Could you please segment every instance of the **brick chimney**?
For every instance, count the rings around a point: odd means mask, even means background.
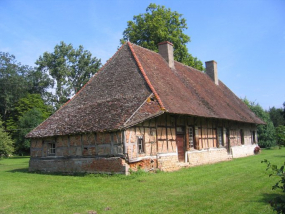
[[[218,80],[217,62],[213,60],[205,62],[206,66],[206,74],[214,81],[216,85],[219,85]]]
[[[167,62],[170,68],[174,69],[175,68],[174,65],[174,61],[173,48],[173,44],[167,41],[165,41],[158,44],[159,53]]]

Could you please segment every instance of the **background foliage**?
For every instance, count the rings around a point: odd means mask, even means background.
[[[101,61],[95,57],[92,57],[91,53],[80,46],[75,50],[71,44],[67,45],[62,41],[60,45],[56,45],[53,53],[45,52],[35,63],[39,66],[34,68],[18,63],[15,57],[8,53],[0,52],[0,115],[3,119],[3,124],[1,120],[1,133],[0,154],[8,155],[14,152],[17,154],[29,154],[30,140],[25,138],[25,135],[48,117],[72,96],[89,80],[91,76],[97,72],[101,65]],[[51,93],[54,87],[56,93]]]
[[[154,51],[158,53],[158,45],[160,42],[167,41],[171,42],[174,46],[174,58],[178,61],[202,71],[204,70],[202,62],[188,52],[186,45],[190,41],[190,37],[182,32],[187,28],[186,20],[182,16],[182,15],[175,11],[171,11],[171,9],[151,3],[146,9],[146,13],[137,15],[133,17],[133,21],[128,21],[127,26],[123,33],[123,39],[120,40],[122,45],[125,41],[129,41],[133,43]]]
[[[14,147],[12,139],[10,137],[7,132],[4,131],[3,126],[2,128],[3,123],[1,119],[1,116],[0,119],[0,159],[2,155],[7,157],[7,156],[11,155],[14,151]]]
[[[264,110],[260,105],[255,103],[256,102],[251,102],[245,98],[243,100],[246,105],[260,118],[267,124],[263,125],[259,125],[257,126],[258,142],[259,146],[263,148],[270,147],[276,145],[275,129],[272,121],[271,121],[269,113]]]

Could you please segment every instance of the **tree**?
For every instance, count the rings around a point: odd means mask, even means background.
[[[40,109],[36,108],[34,108],[24,113],[24,115],[19,119],[18,124],[18,129],[19,129],[17,133],[19,135],[14,138],[16,139],[15,148],[18,154],[27,154],[29,153],[30,143],[30,139],[26,139],[25,137],[31,130],[39,125],[45,118],[43,115],[43,114]]]
[[[258,104],[256,104],[253,102],[248,101],[245,97],[243,100],[244,102],[255,114],[257,116],[261,119],[267,124],[263,125],[259,125],[257,126],[258,142],[259,146],[264,148],[266,147],[270,147],[276,145],[275,135],[275,131],[273,123],[270,118],[269,113],[262,109],[262,107]]]
[[[285,125],[285,120],[283,116],[283,109],[279,108],[277,108],[273,107],[269,109],[269,112],[270,118],[272,121],[274,125],[274,127],[278,127],[279,126]]]
[[[5,122],[9,116],[14,107],[14,103],[15,103],[22,97],[23,97],[29,88],[29,85],[25,77],[29,72],[31,68],[27,66],[23,66],[17,62],[14,56],[8,53],[0,52],[0,112],[4,121]]]
[[[96,73],[101,65],[101,60],[91,56],[93,55],[88,51],[83,49],[83,45],[76,49],[73,48],[72,44],[68,45],[61,41],[60,44],[55,46],[53,53],[46,52],[36,61],[36,65],[38,65],[37,70],[43,73],[49,73],[50,76],[54,78],[53,86],[56,90],[53,102],[57,109],[63,104],[73,95],[78,92],[83,85]]]
[[[52,112],[52,107],[45,104],[43,99],[42,99],[40,94],[28,94],[22,98],[16,103],[13,111],[11,115],[7,121],[7,129],[11,134],[16,143],[16,152],[19,153],[27,152],[29,147],[30,140],[25,139],[25,135],[39,124],[44,120],[50,116]],[[32,113],[28,113],[32,110]],[[30,116],[32,118],[27,118]]]
[[[185,64],[191,66],[200,70],[204,70],[202,62],[196,58],[189,54],[186,45],[190,41],[190,37],[182,32],[187,28],[186,20],[176,11],[172,12],[169,8],[167,9],[163,6],[156,5],[151,3],[146,9],[146,13],[138,15],[133,17],[133,21],[127,21],[127,27],[123,33],[123,39],[120,40],[122,45],[125,41],[129,41],[133,43],[157,52],[158,52],[158,43],[165,41],[173,42],[174,48],[174,59]]]
[[[8,53],[0,52],[0,115],[2,115],[5,128],[6,126],[6,122],[8,118],[12,116],[12,112],[14,111],[15,104],[23,97],[28,93],[38,93],[43,96],[48,94],[47,89],[51,83],[51,81],[47,74],[40,72],[36,71],[31,67],[17,62],[15,56],[11,55]]]
[[[285,126],[279,126],[275,128],[276,136],[276,140],[278,145],[281,147],[282,145],[285,146]]]
[[[14,149],[13,144],[14,144],[12,140],[8,134],[8,133],[4,131],[3,126],[2,128],[3,123],[0,117],[0,156],[2,156],[2,155],[7,157],[8,156],[13,153]]]
[[[282,114],[285,121],[285,101],[283,104],[283,110]],[[285,124],[284,123],[284,125],[285,125]]]

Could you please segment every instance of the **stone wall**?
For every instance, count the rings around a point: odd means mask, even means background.
[[[254,144],[252,145],[247,145],[237,146],[231,147],[231,153],[234,159],[235,158],[244,157],[252,155],[254,155],[254,149],[257,145],[258,144]]]
[[[190,166],[194,166],[198,165],[209,164],[224,161],[231,159],[231,156],[228,155],[226,148],[214,148],[205,150],[188,151],[187,154],[187,158]]]
[[[174,171],[180,169],[177,153],[174,153],[170,154],[158,154],[157,157],[157,168],[162,171]]]
[[[128,165],[126,164],[124,159],[117,157],[105,158],[101,158],[51,158],[47,159],[41,158],[31,158],[29,164],[29,171],[40,171],[50,173],[50,172],[73,173],[79,172],[98,173],[111,173],[124,174],[128,174]]]

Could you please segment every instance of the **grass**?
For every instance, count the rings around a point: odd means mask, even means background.
[[[266,159],[279,166],[284,162],[285,154],[284,149],[265,150],[259,155],[236,159],[226,162],[184,169],[175,172],[167,173],[163,172],[154,174],[146,173],[134,174],[130,176],[115,175],[111,176],[90,175],[70,176],[28,173],[28,165],[29,157],[17,157],[0,160],[0,213],[78,213],[85,214],[95,212],[99,214],[104,213],[199,213],[273,213],[268,201],[279,193],[271,190],[272,185],[278,180],[274,177],[268,177],[265,164],[261,164],[261,160]]]

